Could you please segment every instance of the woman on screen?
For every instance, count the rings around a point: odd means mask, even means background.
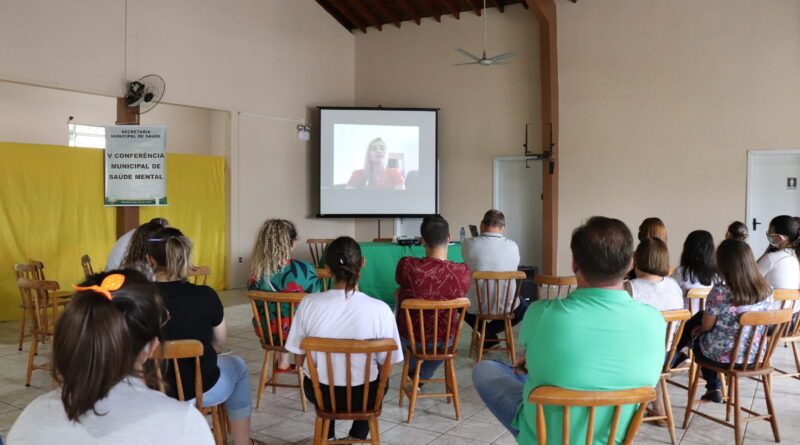
[[[386,145],[382,138],[378,137],[370,141],[365,157],[364,168],[353,172],[345,188],[350,189],[393,190],[404,190],[404,180],[400,171],[395,168],[387,168],[387,150]]]

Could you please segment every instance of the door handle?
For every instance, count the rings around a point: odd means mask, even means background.
[[[755,217],[752,220],[752,229],[754,232],[757,228],[757,225],[762,224],[760,221],[759,223]]]

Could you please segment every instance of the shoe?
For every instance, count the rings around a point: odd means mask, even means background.
[[[284,370],[285,369],[276,368],[276,373],[281,374],[289,372],[296,372],[296,364],[290,364],[290,366],[289,368]]]
[[[717,389],[718,390],[708,390],[702,397],[701,395],[701,400],[707,401],[711,401],[715,403],[722,403],[723,398],[722,395],[721,390]]]

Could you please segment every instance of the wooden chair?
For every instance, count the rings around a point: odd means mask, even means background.
[[[393,238],[375,238],[371,241],[376,242],[384,242],[391,243],[393,240]]]
[[[397,350],[397,343],[392,339],[358,340],[327,339],[323,338],[307,337],[301,343],[301,348],[305,351],[306,361],[313,387],[316,403],[316,414],[315,429],[313,441],[315,445],[362,443],[380,444],[378,420],[382,410],[382,403],[386,388],[387,379],[391,373],[393,352]],[[345,363],[350,364],[357,360],[366,360],[364,380],[360,382],[354,382],[349,371],[346,376],[346,403],[341,398],[337,401],[334,384],[329,384],[327,393],[329,399],[325,400],[318,373],[318,366],[325,366],[329,383],[333,383],[335,378],[332,357],[344,355]],[[366,440],[347,439],[343,440],[328,440],[327,433],[331,420],[367,420],[370,428],[370,438]],[[385,354],[385,358],[379,369],[379,380],[376,376],[378,386],[373,404],[369,403],[370,386],[374,384],[369,365],[374,354]],[[363,396],[360,400],[353,400],[353,385],[364,385]],[[314,353],[325,355],[324,363],[314,362]]]
[[[800,380],[800,353],[798,350],[798,342],[800,342],[800,321],[795,321],[793,325],[789,325],[784,336],[779,339],[779,343],[792,348],[794,358],[797,372],[791,372],[776,368],[773,377],[777,378],[784,377],[794,378]],[[782,309],[788,309],[793,311],[800,303],[800,291],[796,289],[774,289],[774,299],[777,301],[782,301]]]
[[[322,289],[323,291],[327,291],[332,283],[333,276],[327,269],[323,268],[316,268],[316,272],[319,279],[321,283]]]
[[[670,366],[676,353],[677,344],[683,332],[686,321],[691,318],[691,313],[685,309],[680,310],[666,311],[661,312],[665,322],[667,323],[666,338],[666,343],[667,359],[664,364],[659,382],[662,398],[664,415],[659,415],[649,409],[646,411],[649,416],[642,419],[644,422],[651,421],[666,420],[672,444],[677,444],[677,439],[667,384],[667,380],[671,377],[673,371]]]
[[[173,367],[176,380],[176,389],[179,401],[186,401],[184,387],[179,370],[179,361],[183,359],[194,359],[195,375],[194,389],[197,409],[204,415],[210,415],[212,419],[212,431],[216,445],[225,445],[227,441],[227,415],[223,404],[212,406],[203,406],[203,389],[200,359],[204,351],[204,346],[200,341],[191,339],[166,341],[162,344],[151,354],[151,358],[167,361],[161,366]],[[160,365],[155,367],[159,381],[159,390],[166,394],[166,390]]]
[[[694,288],[687,291],[686,297],[689,303],[689,309],[693,314],[697,312],[693,310],[694,302],[697,301],[699,306],[699,310],[704,310],[706,298],[710,292],[712,288]]]
[[[84,275],[88,277],[94,274],[93,268],[91,263],[91,259],[89,255],[87,254],[86,254],[81,257],[81,263]]]
[[[71,292],[61,292],[44,289],[35,293],[41,297],[48,296],[37,303],[42,307],[51,308],[51,315],[44,314],[53,324],[58,314],[58,308],[62,307],[68,303],[67,295],[71,295]],[[21,303],[19,306],[22,312],[20,319],[18,350],[21,351],[24,338],[30,336],[30,332],[26,332],[26,323],[33,318],[33,306],[28,305],[25,301],[26,293],[20,286]],[[31,280],[46,281],[40,278],[43,274],[43,270],[34,264],[15,264],[14,267],[16,278],[26,278]]]
[[[547,299],[564,298],[571,292],[577,288],[577,281],[575,276],[553,276],[537,274],[534,278],[534,282],[536,283],[538,296],[539,299]]]
[[[278,334],[274,335],[270,332],[264,332],[263,325],[270,327],[275,323],[279,326],[283,326],[287,318],[290,324],[295,316],[295,306],[300,303],[306,294],[298,292],[269,292],[250,290],[248,296],[256,323],[255,328],[261,341],[261,345],[265,352],[258,389],[256,408],[260,407],[260,403],[266,386],[271,386],[274,395],[279,387],[298,388],[303,411],[307,411],[306,400],[303,390],[303,373],[298,365],[295,370],[286,370],[285,374],[295,374],[297,378],[297,383],[291,384],[277,382],[280,353],[288,353],[284,346],[284,336]],[[276,304],[276,318],[272,319],[269,314],[268,303]],[[259,312],[256,302],[263,303],[265,322],[262,326],[262,316]],[[282,314],[281,303],[289,303],[290,310],[288,314]],[[272,363],[272,375],[267,380],[267,373],[270,363]]]
[[[792,316],[792,311],[784,309],[775,311],[745,312],[740,316],[738,329],[731,357],[734,358],[728,366],[720,367],[698,362],[698,365],[728,376],[728,394],[726,398],[726,417],[724,421],[694,408],[695,403],[705,402],[694,398],[697,389],[700,372],[695,375],[690,384],[687,407],[682,428],[687,428],[693,413],[734,429],[736,445],[742,445],[744,432],[743,423],[758,420],[769,420],[775,441],[780,443],[780,434],[772,397],[771,375],[773,370],[770,364],[776,346],[783,335]],[[768,414],[762,415],[742,406],[740,400],[740,391],[739,382],[740,378],[751,378],[763,384]],[[743,349],[746,363],[749,359],[751,352],[755,352],[754,362],[735,365],[735,359]],[[742,410],[752,416],[747,418],[742,418]],[[733,424],[730,424],[731,408],[733,408]],[[747,339],[743,336],[746,330],[751,334]],[[759,331],[763,333],[758,339],[754,333]],[[769,330],[774,328],[773,335],[768,335]]]
[[[568,445],[579,442],[570,439],[570,407],[589,407],[586,444],[594,444],[594,420],[597,407],[614,407],[614,413],[607,440],[608,445],[615,444],[623,405],[640,404],[625,434],[623,445],[631,444],[642,422],[647,403],[656,399],[655,390],[651,387],[645,387],[613,391],[579,391],[550,386],[541,386],[534,389],[529,396],[528,402],[536,404],[536,424],[538,443],[547,445],[547,429],[543,406],[563,406],[562,435],[562,445]]]
[[[690,360],[688,366],[672,368],[670,377],[666,382],[670,384],[688,391],[690,387],[670,378],[680,373],[689,371],[689,383],[693,380],[698,371],[695,361],[693,359],[693,352],[690,348],[688,355]],[[705,300],[712,288],[695,288],[688,291],[686,297],[689,303],[690,313],[696,313],[692,309],[696,301],[700,310],[705,310]],[[723,396],[727,394],[727,384],[726,379],[722,375],[722,390]]]
[[[457,347],[467,308],[471,305],[470,300],[465,297],[452,300],[440,301],[409,299],[402,301],[401,309],[404,313],[410,344],[406,350],[403,370],[401,377],[399,405],[403,404],[404,395],[408,395],[409,403],[408,424],[412,421],[417,398],[446,397],[449,404],[452,397],[456,418],[460,421],[460,403],[454,361],[458,354]],[[419,380],[422,362],[428,360],[444,360],[444,379]],[[445,393],[418,395],[420,383],[438,382],[445,384]],[[426,318],[434,320],[433,332],[426,335],[424,322]],[[416,359],[416,366],[413,371],[414,379],[409,379],[410,358]],[[445,327],[446,337],[439,336],[439,326]],[[410,382],[410,391],[406,386]]]
[[[311,252],[312,262],[316,268],[320,266],[320,260],[327,244],[328,244],[334,241],[334,239],[313,239],[307,239],[307,243]]]
[[[211,273],[210,267],[206,266],[197,266],[189,268],[188,277],[192,277],[193,282],[194,284],[207,285],[207,278]],[[202,282],[200,282],[201,280],[202,277]]]
[[[503,341],[506,345],[505,350],[507,351],[512,363],[516,363],[512,326],[515,304],[518,300],[521,289],[520,281],[526,278],[525,272],[519,271],[496,272],[474,271],[471,276],[474,281],[477,296],[478,308],[470,346],[470,357],[475,350],[478,363],[482,360],[483,353],[486,348],[486,341],[498,344]],[[485,340],[486,323],[496,320],[503,320],[505,327],[505,338]],[[512,282],[516,282],[516,289],[512,294],[511,289]]]
[[[44,262],[32,259],[29,259],[29,264],[35,267],[35,274],[34,279],[43,281],[47,281],[44,272]],[[57,291],[51,292],[51,297],[57,300],[60,299],[62,300],[71,298],[74,293],[73,291],[63,291],[59,290]],[[61,306],[65,305],[67,303],[62,303]]]
[[[33,369],[49,369],[49,363],[34,365],[34,356],[37,355],[39,341],[45,342],[51,339],[53,334],[55,319],[49,317],[48,310],[51,305],[49,292],[59,290],[58,282],[32,279],[24,277],[17,278],[17,284],[20,289],[24,306],[28,312],[32,323],[30,330],[31,340],[26,371],[26,387],[30,386],[31,377]]]

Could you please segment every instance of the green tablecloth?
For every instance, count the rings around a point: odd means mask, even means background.
[[[394,293],[398,286],[395,280],[395,273],[397,264],[401,258],[407,256],[424,257],[425,249],[421,246],[402,246],[385,242],[361,242],[362,255],[367,260],[358,285],[362,293],[386,302],[394,310]],[[456,262],[463,262],[460,243],[455,243],[448,248],[448,260]]]

